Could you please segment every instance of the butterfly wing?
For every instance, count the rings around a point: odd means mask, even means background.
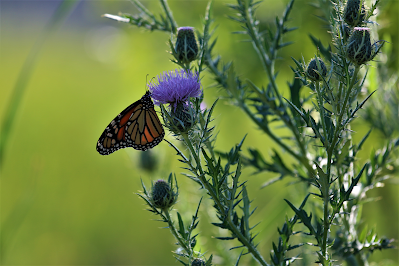
[[[160,143],[163,139],[165,133],[157,115],[153,107],[149,109],[143,109],[134,113],[131,117],[127,123],[125,131],[125,135],[128,145],[135,149],[144,151],[152,148]]]
[[[112,153],[117,150],[128,147],[128,144],[125,137],[125,127],[127,123],[132,114],[136,112],[140,109],[140,102],[138,101],[129,106],[114,118],[106,128],[100,137],[97,143],[97,151],[102,155],[107,155]]]
[[[142,98],[131,105],[121,112],[107,127],[102,134],[97,143],[97,151],[102,155],[107,155],[112,153],[117,150],[128,147],[132,147],[135,149],[144,151],[152,148],[162,141],[165,134],[161,123],[154,109],[154,105],[150,97],[150,93],[148,91]]]

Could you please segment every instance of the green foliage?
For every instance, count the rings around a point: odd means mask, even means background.
[[[239,244],[230,249],[245,248],[236,261],[237,266],[243,254],[251,254],[260,265],[290,265],[302,255],[290,256],[290,251],[306,247],[305,241],[295,245],[290,243],[291,238],[300,232],[308,239],[313,239],[308,245],[317,248],[314,252],[315,260],[322,265],[332,265],[335,260],[345,261],[354,256],[359,266],[367,262],[368,254],[377,249],[392,248],[391,240],[380,238],[373,231],[367,231],[367,227],[360,231],[359,206],[365,202],[365,192],[387,178],[385,172],[390,163],[391,153],[398,145],[399,140],[391,140],[384,150],[374,152],[368,162],[358,165],[357,156],[371,131],[356,145],[352,139],[351,125],[360,110],[366,106],[374,91],[364,98],[361,93],[367,75],[360,71],[366,62],[373,59],[381,49],[384,42],[370,43],[368,30],[361,29],[363,37],[358,44],[354,40],[359,33],[357,25],[366,23],[366,13],[363,1],[353,1],[345,8],[343,3],[337,0],[328,5],[322,1],[317,6],[326,16],[320,18],[331,25],[332,45],[325,46],[314,37],[310,36],[318,54],[324,57],[328,67],[318,55],[308,65],[293,58],[295,65],[293,83],[289,84],[290,99],[283,97],[277,82],[278,71],[274,69],[279,51],[293,43],[283,41],[284,36],[298,28],[288,28],[286,25],[294,5],[293,0],[288,4],[281,18],[276,18],[274,27],[261,32],[255,12],[261,3],[250,0],[237,0],[236,4],[228,5],[236,14],[229,17],[240,25],[243,30],[234,32],[248,37],[268,78],[268,83],[261,87],[237,74],[231,61],[224,63],[220,55],[215,55],[216,40],[212,24],[211,11],[212,1],[208,5],[203,23],[203,31],[197,33],[201,49],[197,66],[191,66],[201,73],[203,69],[227,95],[227,100],[241,109],[257,127],[294,160],[289,162],[274,148],[270,159],[266,160],[258,148],[249,148],[249,155],[242,155],[243,140],[228,152],[214,152],[216,137],[212,137],[211,119],[216,101],[210,110],[200,110],[198,100],[193,103],[193,111],[199,118],[195,129],[188,132],[182,132],[167,123],[165,124],[185,146],[187,151],[182,151],[169,141],[189,173],[183,173],[205,189],[213,203],[218,221],[211,224],[229,232],[231,236],[215,236],[218,240],[229,241],[238,240]],[[257,235],[249,219],[256,209],[252,209],[245,181],[240,181],[243,167],[253,168],[257,174],[265,171],[279,174],[277,178],[267,181],[264,186],[269,185],[286,177],[290,177],[309,185],[309,189],[299,208],[289,201],[285,200],[295,214],[294,218],[288,219],[278,231],[279,237],[270,255],[270,264],[261,255],[254,240]],[[136,1],[138,8],[152,19],[151,23],[143,16],[122,16],[130,19],[129,23],[149,29],[176,32],[168,25],[176,25],[168,8],[163,7],[164,13],[159,21]],[[289,137],[281,137],[272,129],[276,124],[289,132]],[[314,97],[304,98],[300,93],[304,85],[314,92]],[[178,213],[180,228],[177,233],[184,238],[186,234],[181,217]],[[356,60],[364,44],[368,45],[367,55],[361,55],[362,61]],[[306,232],[294,231],[299,221],[306,228]],[[161,107],[165,120],[171,122],[172,117]],[[329,233],[338,224],[335,238]],[[306,210],[311,200],[316,209]],[[189,69],[189,65],[171,61],[184,68]],[[367,14],[367,20],[376,7],[377,2]],[[174,57],[173,41],[169,41]],[[369,117],[376,116],[369,110]],[[140,18],[146,23],[139,24]]]
[[[180,44],[185,58],[178,55],[177,42],[178,25],[166,1],[160,0],[160,11],[154,12],[138,1],[133,0],[139,14],[103,15],[108,18],[150,31],[160,31],[168,34],[157,43],[169,42],[170,61],[178,67],[198,72],[201,80],[211,80],[215,83],[210,87],[221,97],[208,108],[201,106],[204,97],[192,99],[188,106],[182,107],[180,116],[161,105],[164,126],[171,132],[165,140],[177,155],[183,173],[204,195],[190,211],[183,210],[179,202],[193,203],[178,194],[177,179],[181,185],[180,175],[170,174],[157,197],[142,183],[143,191],[139,194],[152,214],[165,224],[176,241],[175,258],[184,265],[240,264],[281,265],[308,265],[315,261],[322,265],[342,264],[351,265],[368,265],[372,252],[392,248],[394,239],[384,236],[364,218],[364,205],[376,200],[369,192],[384,185],[396,172],[397,163],[395,155],[398,145],[397,73],[383,63],[372,61],[378,53],[389,54],[394,44],[378,41],[368,46],[366,60],[352,62],[347,55],[356,55],[361,49],[350,52],[354,28],[345,23],[346,16],[364,26],[378,23],[371,21],[380,1],[369,7],[362,1],[358,1],[357,14],[347,15],[346,2],[321,0],[313,4],[318,16],[331,34],[331,41],[325,43],[311,34],[309,42],[314,46],[314,56],[298,59],[292,57],[292,76],[284,87],[278,62],[293,42],[289,39],[297,28],[287,26],[299,19],[294,16],[298,3],[290,1],[281,17],[266,23],[262,8],[265,3],[248,0],[239,0],[229,6],[231,12],[228,17],[236,24],[235,34],[251,44],[264,75],[255,80],[241,74],[242,68],[235,58],[219,55],[221,43],[213,14],[219,14],[221,10],[214,10],[212,1],[207,5],[201,26],[195,29],[197,49]],[[259,145],[252,140],[252,132],[240,136],[241,142],[220,149],[220,137],[215,131],[215,123],[221,103],[229,103],[242,112],[261,135]],[[0,162],[3,168],[4,148],[9,139],[13,121],[38,51],[45,37],[41,39],[29,57],[16,84],[16,98],[11,98],[11,109],[7,109],[0,144]],[[27,216],[38,186],[33,186],[2,224],[2,254],[12,251],[10,243]],[[265,173],[276,176],[263,181],[263,188],[273,189],[282,181],[291,183],[277,194],[290,196],[281,201],[286,209],[272,201],[259,203],[259,209],[255,208],[256,191],[250,190],[254,180],[249,172],[265,177]],[[371,135],[380,132],[387,140],[381,149],[369,150]],[[272,236],[257,224],[270,227],[272,215],[280,222],[276,235]],[[57,12],[55,24],[47,28],[46,37],[66,14]],[[109,170],[111,176],[122,176],[120,168],[116,166]],[[75,119],[84,115],[70,111],[70,116],[76,129]],[[367,134],[359,133],[356,121],[367,128]],[[226,250],[212,248],[212,243],[223,243]],[[95,215],[89,227],[95,234],[93,221],[104,222]],[[248,45],[245,51],[236,51],[231,55],[250,54]],[[56,206],[69,219],[71,214],[61,206]],[[151,178],[157,174],[150,163],[145,169],[151,170]],[[270,255],[261,245],[269,241]],[[307,62],[313,62],[310,80]],[[29,119],[24,119],[24,134],[29,125]],[[35,143],[33,131],[29,138],[30,143]],[[34,244],[47,241],[41,236]],[[188,56],[188,51],[195,51],[195,61],[193,56]],[[237,128],[242,126],[233,121],[228,121]],[[79,188],[72,185],[74,197]],[[370,31],[372,40],[375,36],[373,27]],[[20,161],[26,161],[23,150]],[[81,205],[86,200],[74,199]],[[108,253],[101,256],[110,261]],[[214,237],[207,241],[201,241],[208,236]],[[57,120],[50,126],[57,128]],[[26,136],[17,140],[24,143]],[[58,143],[49,138],[47,143]],[[153,239],[147,231],[145,237]],[[139,215],[135,212],[134,223]],[[365,39],[362,34],[360,46]],[[88,123],[97,123],[93,118]],[[381,216],[388,215],[385,209]],[[244,64],[255,64],[248,60]],[[226,138],[223,143],[232,141]],[[287,209],[290,214],[282,213]]]

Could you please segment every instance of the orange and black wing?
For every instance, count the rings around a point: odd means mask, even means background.
[[[102,134],[97,144],[97,151],[103,155],[107,155],[117,150],[128,147],[132,147],[135,149],[144,151],[152,148],[162,141],[165,133],[161,123],[155,111],[153,102],[150,97],[150,93],[148,91],[140,100],[134,103],[121,112],[107,127]]]

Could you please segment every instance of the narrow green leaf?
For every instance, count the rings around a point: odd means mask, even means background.
[[[306,119],[304,113],[298,109],[298,107],[296,106],[290,101],[284,97],[283,97],[294,109],[303,119],[306,123]]]
[[[239,255],[235,264],[235,266],[238,266],[239,264],[240,259],[242,255],[242,250]]]
[[[179,212],[177,212],[178,219],[179,225],[179,230],[178,230],[181,236],[185,239],[187,238],[187,233],[185,229],[183,221]]]
[[[211,266],[212,264],[213,255],[211,255],[208,259],[206,263],[206,266]]]

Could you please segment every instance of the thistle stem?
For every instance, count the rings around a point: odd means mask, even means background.
[[[195,151],[191,141],[190,140],[187,133],[180,134],[183,138],[186,145],[189,149],[196,162],[196,167],[191,166],[192,170],[194,170],[196,174],[198,179],[202,182],[201,183],[208,192],[209,194],[212,198],[220,211],[223,212],[225,208],[224,207],[222,203],[220,201],[218,196],[212,188],[207,180],[206,180],[204,171],[203,171],[200,159],[199,154]],[[197,170],[196,172],[197,168],[200,173],[200,175],[198,175]]]
[[[245,244],[245,246],[252,255],[260,264],[265,266],[269,266],[269,265],[264,259],[258,251],[255,246],[252,245],[249,241],[234,224],[231,220],[229,215],[229,217],[228,222],[230,226],[231,230],[237,237],[244,246]]]
[[[259,56],[264,69],[269,79],[272,88],[274,93],[278,97],[278,106],[285,106],[285,102],[282,100],[282,96],[279,92],[278,88],[274,74],[274,63],[275,53],[277,50],[275,46],[273,50],[272,48],[273,53],[271,54],[272,58],[267,54],[263,45],[263,41],[256,27],[255,18],[253,17],[252,10],[248,5],[248,2],[245,3],[245,10],[242,10],[241,13],[245,21],[246,27],[248,33],[251,37],[253,45]],[[289,120],[285,119],[284,114],[277,109],[273,111],[279,116],[286,126],[290,129],[294,136],[297,144],[300,149],[302,156],[291,154],[306,167],[310,175],[313,175],[314,172],[308,161],[306,157],[306,150],[301,139],[298,131],[292,124]],[[273,45],[278,45],[277,41]],[[270,134],[267,135],[271,136]]]
[[[355,69],[351,80],[348,83],[347,81],[348,87],[346,88],[344,101],[339,113],[338,118],[336,123],[334,135],[330,145],[327,150],[327,169],[328,187],[323,189],[324,193],[323,197],[324,203],[324,219],[323,223],[324,227],[322,243],[322,253],[325,259],[327,259],[328,252],[327,251],[327,244],[328,232],[330,227],[330,223],[328,215],[329,201],[329,188],[331,177],[331,170],[332,162],[331,164],[334,149],[338,142],[339,136],[343,129],[341,124],[345,113],[347,109],[347,106],[351,92],[357,78],[358,73],[360,68],[360,66],[355,65]],[[346,74],[349,80],[349,73]]]
[[[214,190],[206,179],[202,168],[199,156],[197,152],[195,152],[194,148],[187,134],[182,134],[183,139],[190,151],[196,162],[196,168],[191,166],[192,169],[199,169],[200,175],[197,174],[197,177],[201,182],[204,187],[212,198],[220,213],[224,215],[225,208],[219,199],[217,195]],[[241,232],[236,226],[231,219],[230,208],[228,216],[227,214],[227,219],[230,226],[230,230],[236,235],[240,242],[248,248],[248,250],[258,262],[262,265],[266,266],[268,265],[256,248],[250,242]]]
[[[171,23],[171,29],[174,34],[176,34],[177,30],[177,25],[173,17],[172,12],[169,7],[166,0],[160,0],[160,2],[165,13],[168,18],[170,23]]]
[[[189,256],[191,256],[193,252],[191,248],[192,247],[190,247],[186,245],[186,241],[183,239],[182,238],[175,227],[169,213],[169,210],[166,208],[161,211],[163,211],[165,220],[167,220],[169,228],[171,232],[175,238],[178,242],[180,246],[184,249]]]
[[[324,145],[327,150],[329,146],[329,142],[327,132],[326,124],[325,120],[324,103],[322,94],[320,89],[320,85],[318,81],[315,81],[315,86],[318,98],[320,113],[320,119],[322,124],[324,139]]]
[[[302,155],[298,154],[294,151],[277,137],[269,128],[268,126],[262,123],[258,120],[244,103],[241,103],[240,106],[251,119],[254,122],[276,143],[283,149],[296,159],[307,169],[310,174],[310,175],[314,176],[315,174],[314,170],[305,156],[305,154]],[[298,141],[298,143],[301,147],[302,143]]]

